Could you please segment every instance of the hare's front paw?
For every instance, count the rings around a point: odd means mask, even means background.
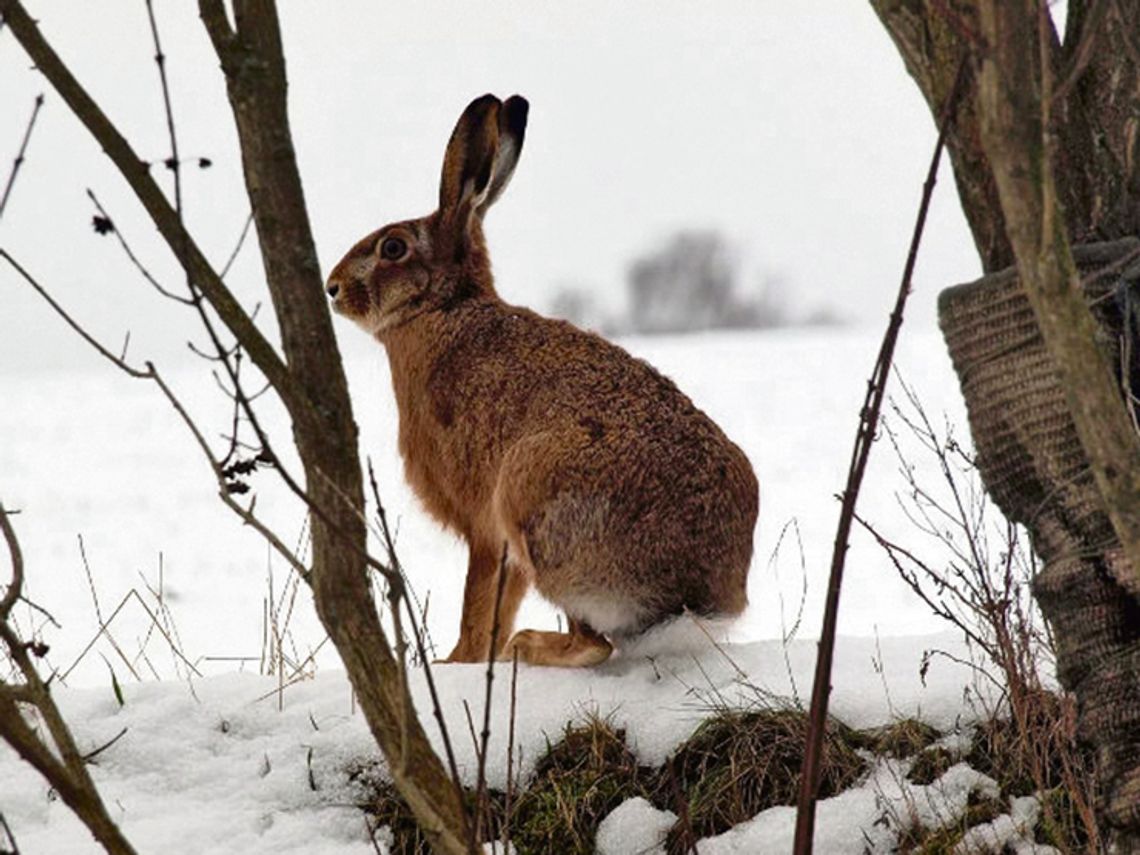
[[[604,662],[612,653],[612,645],[600,636],[533,630],[522,630],[514,634],[499,658],[510,661],[517,652],[519,660],[529,664],[568,667],[590,667]]]

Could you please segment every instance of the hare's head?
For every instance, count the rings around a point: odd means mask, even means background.
[[[473,296],[494,293],[490,267],[482,231],[482,217],[508,184],[522,148],[529,103],[517,94],[502,102],[490,93],[471,102],[460,117],[448,143],[441,176],[439,209],[428,217],[389,224],[359,241],[334,268],[326,285],[335,310],[373,334],[381,334],[425,312],[443,310]]]

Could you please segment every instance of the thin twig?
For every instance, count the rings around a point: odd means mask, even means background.
[[[819,784],[824,731],[826,722],[839,602],[845,559],[859,491],[878,426],[896,343],[903,319],[903,310],[911,289],[911,280],[947,132],[967,77],[969,53],[961,58],[953,88],[942,110],[938,137],[927,174],[910,248],[895,303],[868,386],[859,419],[835,540],[822,629],[814,678],[807,739],[798,801],[794,849],[795,855],[810,855],[813,848],[815,807]]]
[[[509,853],[511,849],[510,839],[511,835],[511,815],[514,783],[513,778],[515,731],[516,733],[517,705],[518,649],[513,649],[512,654],[512,671],[510,695],[510,710],[508,730],[507,761],[507,771],[502,840],[505,853]]]
[[[0,198],[0,218],[2,218],[17,176],[24,161],[29,142],[39,114],[44,102],[44,94],[38,94],[35,99],[33,110],[25,130],[23,138],[8,178],[3,194]]]
[[[224,280],[238,257],[245,243],[254,219],[252,212],[250,212],[247,217],[238,239],[233,249],[219,273],[219,277]]]
[[[0,256],[21,276],[80,337],[96,350],[99,354],[132,377],[141,378],[146,378],[150,376],[147,372],[134,368],[99,342],[66,311],[8,252],[0,247]]]
[[[85,763],[90,763],[102,753],[111,747],[127,734],[129,728],[123,727],[117,735],[107,742],[84,755],[83,759]]]
[[[175,207],[180,223],[183,219],[183,213],[180,170],[180,162],[174,117],[165,65],[165,55],[162,50],[160,38],[154,13],[152,0],[145,0],[155,53],[154,59],[158,69],[164,105],[164,109],[171,149],[171,156],[164,164],[172,171],[175,194]]]
[[[88,188],[86,192],[102,218],[111,225],[110,230],[115,236],[128,258],[147,282],[164,297],[185,305],[193,305],[193,301],[172,292],[163,287],[139,259],[127,242],[116,221],[112,219],[92,189]]]
[[[17,537],[9,519],[9,512],[0,501],[0,530],[3,534],[11,560],[12,571],[10,580],[4,596],[0,601],[0,621],[7,621],[13,607],[21,599],[24,579],[24,561]]]
[[[485,694],[483,724],[477,749],[478,769],[476,783],[475,820],[472,826],[472,848],[481,841],[481,828],[483,799],[485,798],[486,764],[490,734],[490,721],[493,691],[494,668],[498,650],[497,643],[501,628],[500,613],[506,578],[508,573],[508,544],[504,542],[498,569],[498,574],[485,682]]]
[[[21,855],[20,849],[13,833],[10,828],[2,811],[0,811],[0,826],[3,830],[6,838],[10,847],[10,855]],[[0,18],[0,28],[1,30],[4,22]]]
[[[431,660],[428,656],[424,636],[426,629],[421,630],[409,600],[405,595],[404,602],[406,612],[422,663],[432,705],[433,713],[442,738],[449,772],[460,800],[464,798],[463,786],[449,730],[444,717],[442,707],[434,678]],[[381,532],[389,563],[399,580],[406,580],[406,575],[399,560],[385,510],[380,495],[371,458],[367,458],[367,466],[370,484],[381,526]]]

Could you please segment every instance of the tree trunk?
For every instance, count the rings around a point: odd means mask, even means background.
[[[1071,1],[1063,44],[1041,0],[870,0],[935,114],[956,66],[968,54],[974,66],[973,99],[959,110],[960,127],[950,143],[960,197],[986,272],[1016,264],[1020,292],[1027,298],[1050,364],[1044,378],[1058,385],[1068,412],[1067,424],[1079,439],[1079,472],[1088,474],[1097,510],[1111,522],[1106,542],[1090,543],[1081,519],[1063,506],[1055,438],[1039,431],[1033,407],[1009,407],[999,418],[1021,467],[1027,459],[1048,473],[1033,512],[1020,515],[1043,554],[1060,542],[1078,545],[1085,553],[1060,555],[1035,587],[1044,614],[1055,626],[1059,677],[1078,697],[1082,735],[1096,746],[1105,790],[1102,816],[1116,851],[1140,851],[1140,744],[1137,739],[1136,633],[1127,626],[1137,613],[1140,575],[1140,446],[1114,373],[1098,343],[1098,328],[1086,304],[1069,244],[1135,236],[1140,229],[1140,53],[1140,1],[1126,0]],[[1005,353],[1025,346],[1024,334],[999,324],[995,311],[973,312],[969,299],[944,299],[940,309],[948,338],[969,336],[968,324],[1005,342]],[[959,370],[974,425],[988,405],[977,392],[978,372]],[[1117,616],[1090,625],[1088,610],[1082,620],[1073,598],[1085,597],[1099,616]],[[982,461],[978,462],[988,486],[1002,483],[1008,473]],[[996,443],[993,436],[977,436],[979,447]],[[1024,396],[1045,394],[1021,382]],[[998,502],[1006,511],[1013,503],[1008,496]]]
[[[307,492],[322,513],[312,515],[312,566],[310,579],[317,611],[343,661],[364,715],[388,762],[390,773],[436,851],[466,853],[466,817],[456,788],[430,744],[415,713],[401,669],[381,626],[371,593],[366,562],[367,534],[357,432],[310,227],[288,121],[285,63],[274,0],[235,0],[235,29],[231,29],[217,3],[202,2],[202,16],[222,64],[241,145],[244,171],[268,283],[281,332],[282,344],[290,371],[300,379],[317,419],[293,413],[294,440],[304,465]]]
[[[1100,0],[1091,6],[1082,0],[1071,0],[1063,44],[1050,24],[1046,35],[1048,64],[1057,81],[1051,128],[1056,137],[1056,193],[1067,234],[1074,243],[1110,240],[1140,234],[1140,0]],[[975,0],[870,0],[936,119],[953,83],[958,63],[966,52],[980,56],[986,43]],[[985,272],[993,272],[1015,263],[994,175],[982,140],[976,78],[960,102],[954,126],[947,140],[961,203]]]

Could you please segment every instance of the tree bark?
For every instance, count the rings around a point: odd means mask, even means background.
[[[993,170],[1020,277],[1048,349],[1058,369],[1072,415],[1108,513],[1132,568],[1140,568],[1140,443],[1122,402],[1119,386],[1096,341],[1097,326],[1084,300],[1057,194],[1054,165],[1056,143],[1048,128],[1052,76],[1043,62],[1052,52],[1039,42],[1039,15],[1045,13],[1038,0],[979,0],[982,32],[989,46],[980,63],[978,90],[982,139]],[[1134,569],[1132,578],[1118,580],[1135,594],[1140,594],[1140,581]]]
[[[1072,242],[1112,240],[1140,233],[1140,53],[1137,49],[1140,0],[1098,0],[1092,5],[1076,0],[1070,2],[1064,43],[1060,41],[1050,21],[1045,33],[1047,65],[1058,82],[1051,108],[1051,128],[1056,137],[1055,192],[1063,223]],[[987,44],[975,0],[869,0],[895,44],[936,120],[953,82],[954,73],[964,52],[983,54]],[[1014,251],[1007,235],[1000,196],[983,142],[976,97],[963,98],[948,145],[960,198],[984,271],[993,272],[1014,264]]]
[[[965,52],[975,62],[974,103],[958,114],[964,128],[950,141],[959,194],[986,272],[1016,264],[1018,278],[1052,363],[1100,500],[1119,544],[1082,544],[1100,559],[1054,569],[1049,585],[1037,585],[1044,614],[1056,622],[1059,676],[1078,696],[1083,736],[1096,746],[1107,793],[1100,813],[1116,851],[1140,851],[1140,782],[1133,729],[1135,684],[1133,636],[1112,623],[1119,616],[1135,614],[1140,596],[1140,446],[1112,368],[1098,345],[1098,327],[1086,305],[1069,241],[1084,243],[1135,236],[1140,230],[1140,152],[1137,129],[1140,118],[1140,0],[1070,0],[1064,42],[1059,39],[1043,0],[870,0],[934,112],[947,76]],[[1079,543],[1079,532],[1048,491],[1028,525],[1044,546],[1057,537],[1041,520],[1047,517]],[[1092,593],[1104,621],[1077,627],[1073,618],[1085,613],[1068,600],[1079,591]],[[1051,473],[1058,464],[1047,448],[1021,449]],[[1032,424],[1010,424],[1015,443],[1035,434]],[[1079,678],[1091,663],[1101,679]]]

